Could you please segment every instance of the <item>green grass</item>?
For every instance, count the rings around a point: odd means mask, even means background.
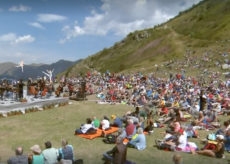
[[[71,105],[39,112],[5,118],[0,118],[0,146],[1,144],[0,154],[2,161],[0,162],[6,162],[9,157],[14,156],[14,149],[18,146],[23,146],[25,155],[26,154],[30,153],[30,147],[35,144],[39,144],[43,150],[44,148],[44,142],[50,140],[55,148],[60,148],[61,144],[61,139],[67,139],[74,148],[74,153],[76,158],[84,159],[85,164],[99,164],[103,163],[101,160],[103,153],[111,149],[115,145],[107,145],[102,142],[102,138],[97,138],[93,140],[89,140],[75,136],[74,135],[74,131],[83,123],[87,117],[97,116],[98,119],[102,119],[103,115],[109,116],[113,114],[121,116],[128,111],[134,111],[133,107],[118,105],[98,105],[93,102],[86,101],[84,102],[75,102]],[[148,164],[152,163],[157,164],[172,164],[172,156],[175,152],[170,152],[159,150],[154,147],[154,140],[164,138],[159,134],[166,129],[154,129],[155,132],[151,135],[147,135],[147,147],[145,150],[139,151],[135,149],[129,148],[127,158],[132,161],[138,164]],[[195,155],[194,156],[188,153],[181,153],[184,159],[183,163],[190,164],[206,163],[213,164],[223,164],[227,163],[226,159],[216,159]],[[204,139],[209,132],[203,131],[198,132]],[[199,144],[199,139],[188,139],[197,143],[201,149],[202,145]],[[227,159],[230,157],[229,153],[225,153]],[[222,121],[227,118],[221,117]]]

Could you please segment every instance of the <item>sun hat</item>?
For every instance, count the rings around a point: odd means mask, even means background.
[[[223,140],[224,138],[224,136],[222,135],[216,135],[216,138],[220,140]]]
[[[33,152],[40,153],[41,153],[41,150],[39,145],[34,145],[34,146],[30,148]]]
[[[116,116],[115,115],[111,115],[111,116],[112,119],[116,119]]]

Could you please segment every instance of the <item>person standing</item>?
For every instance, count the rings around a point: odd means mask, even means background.
[[[68,83],[69,97],[71,97],[74,89],[74,85],[70,82],[71,83]]]
[[[204,111],[206,103],[207,99],[206,101],[206,97],[204,93],[204,90],[201,90],[200,99],[200,111]]]
[[[23,88],[25,85],[22,80],[23,79],[20,79],[18,84],[19,94],[19,99],[22,99],[23,97]]]
[[[30,95],[29,91],[32,81],[30,77],[27,82],[27,95]]]

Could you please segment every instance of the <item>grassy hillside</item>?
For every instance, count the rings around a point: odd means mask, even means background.
[[[212,56],[207,57],[212,60],[204,63],[208,63],[202,67],[193,67],[195,64],[190,65],[189,72],[193,74],[210,67],[210,71],[214,71],[223,72],[220,67],[216,67],[216,61],[218,60],[220,64],[224,64],[227,57],[222,57],[219,53],[229,52],[230,48],[230,37],[229,33],[230,25],[229,21],[230,19],[230,0],[223,0],[219,1],[215,0],[205,0],[187,10],[179,13],[176,17],[161,25],[128,34],[122,41],[116,43],[111,47],[107,49],[106,48],[99,52],[93,55],[88,57],[77,64],[69,71],[69,75],[73,75],[77,73],[83,74],[90,70],[93,68],[101,72],[105,72],[107,69],[111,72],[130,72],[134,71],[151,72],[156,70],[155,64],[159,66],[161,71],[170,71],[175,72],[181,69],[188,69],[188,67],[184,67],[184,64],[174,64],[172,68],[165,67],[165,64],[170,61],[185,62],[185,57],[183,56],[188,54],[188,50],[195,51],[189,56],[196,58],[198,62],[202,63],[203,54],[209,52]],[[134,38],[137,35],[142,35],[147,33],[151,36],[138,40]]]

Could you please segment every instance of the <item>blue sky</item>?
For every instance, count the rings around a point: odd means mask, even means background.
[[[122,40],[128,33],[133,31],[151,27],[157,24],[164,22],[178,14],[180,11],[192,6],[194,4],[199,2],[199,0],[1,0],[0,5],[0,62],[12,62],[17,63],[22,59],[26,64],[35,63],[52,63],[62,59],[75,61],[96,53],[106,47],[110,47],[116,42]]]

